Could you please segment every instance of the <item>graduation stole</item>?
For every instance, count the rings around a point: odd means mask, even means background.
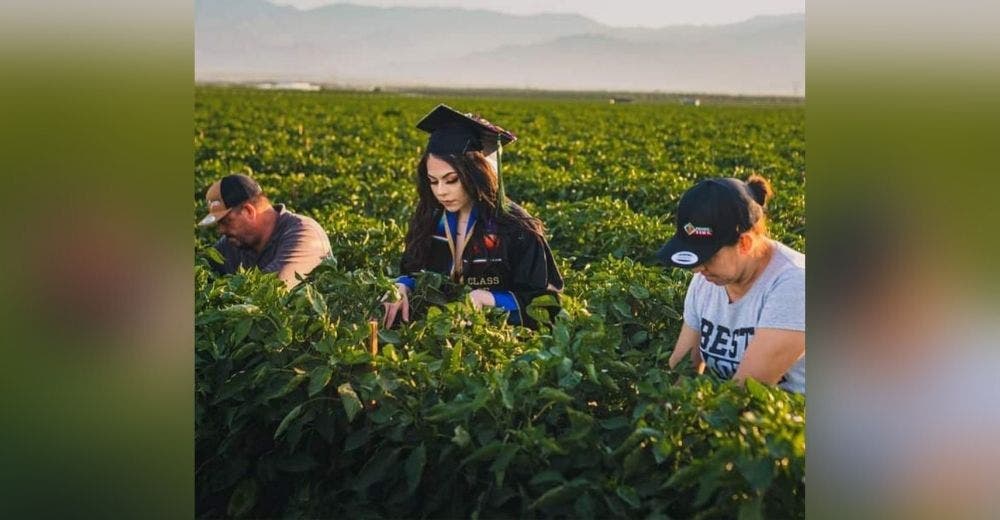
[[[476,213],[474,208],[469,216],[465,234],[461,243],[456,243],[455,236],[457,236],[457,213],[444,212],[442,216],[442,222],[450,251],[452,255],[452,259],[451,278],[456,282],[461,283],[462,275],[462,261],[464,250],[470,239],[476,223]],[[455,228],[454,234],[451,228]]]

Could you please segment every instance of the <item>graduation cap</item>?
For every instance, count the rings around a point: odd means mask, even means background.
[[[440,104],[418,122],[416,127],[430,134],[427,146],[427,152],[438,155],[458,155],[471,151],[481,151],[487,158],[495,160],[498,183],[498,210],[505,211],[507,202],[501,171],[501,160],[502,146],[515,141],[516,135],[472,113],[464,114],[444,104]]]

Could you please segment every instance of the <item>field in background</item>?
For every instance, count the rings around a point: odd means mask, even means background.
[[[198,87],[195,100],[193,221],[204,212],[203,191],[211,182],[232,171],[253,174],[273,200],[317,219],[329,233],[335,257],[289,295],[273,277],[250,273],[215,279],[196,261],[196,470],[198,516],[566,516],[795,517],[804,515],[804,399],[752,384],[747,392],[724,383],[667,372],[665,364],[678,329],[688,274],[648,264],[649,257],[671,234],[675,204],[685,189],[702,177],[764,175],[771,179],[777,193],[768,210],[772,236],[801,251],[805,244],[805,166],[804,107],[797,103],[756,106],[633,101],[613,104],[600,97],[482,97],[324,91],[306,92]],[[378,312],[377,300],[395,277],[408,217],[414,205],[413,171],[427,137],[414,123],[440,102],[484,116],[520,137],[504,150],[503,163],[508,195],[544,221],[566,280],[563,315],[537,332],[506,326],[498,313],[475,313],[460,302],[446,303],[447,282],[431,276],[415,297],[418,317],[408,328],[379,332],[379,354],[370,354],[367,319]],[[209,230],[194,231],[198,258],[214,238]]]

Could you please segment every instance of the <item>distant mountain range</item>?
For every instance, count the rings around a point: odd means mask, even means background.
[[[805,15],[760,16],[741,23],[713,26],[674,26],[657,29],[609,27],[579,15],[551,14],[516,16],[487,11],[446,8],[385,8],[336,4],[304,11],[259,0],[195,0],[195,81],[308,81],[350,86],[395,85],[461,87],[500,87],[570,90],[607,90],[714,93],[719,94],[804,95]]]

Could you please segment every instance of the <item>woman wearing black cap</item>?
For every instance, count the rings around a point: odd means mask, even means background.
[[[706,179],[688,190],[680,200],[677,211],[677,232],[657,254],[664,263],[694,271],[684,304],[684,324],[668,363],[674,368],[688,351],[699,374],[707,366],[719,377],[741,381],[748,377],[798,393],[805,393],[805,255],[768,237],[763,207],[773,193],[767,179],[754,175],[747,181],[730,178]]]
[[[475,307],[492,306],[509,311],[508,323],[533,327],[535,323],[525,310],[534,298],[546,294],[556,295],[562,290],[563,282],[545,238],[543,224],[505,197],[502,178],[499,174],[501,146],[516,140],[514,135],[478,117],[462,114],[444,105],[440,105],[417,124],[418,128],[430,133],[429,143],[417,167],[418,204],[411,219],[401,266],[402,275],[397,281],[400,300],[385,303],[384,327],[392,327],[398,314],[404,322],[409,320],[409,293],[415,286],[414,273],[427,270],[449,275],[456,281],[472,288],[470,299]]]

